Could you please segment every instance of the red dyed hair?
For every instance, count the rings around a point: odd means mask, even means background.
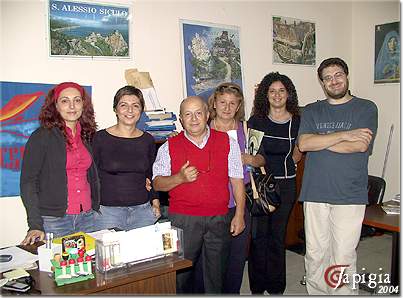
[[[39,117],[40,123],[42,127],[50,129],[54,127],[59,128],[62,132],[67,143],[67,135],[65,129],[65,122],[56,108],[55,91],[62,83],[49,90],[44,103],[41,109]],[[82,114],[79,120],[81,127],[81,138],[86,141],[90,142],[97,129],[97,125],[95,121],[94,109],[92,104],[91,97],[87,93],[84,88],[82,88],[83,110]]]

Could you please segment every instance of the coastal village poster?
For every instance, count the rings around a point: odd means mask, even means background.
[[[242,74],[240,44],[240,36],[239,27],[185,20],[181,20],[182,47],[184,90],[184,96],[190,96],[197,95],[207,100],[214,90],[220,83],[227,82],[232,82],[237,84],[242,87]]]
[[[129,27],[130,14],[128,6],[105,5],[99,4],[79,2],[55,1],[49,0],[49,26],[50,56],[96,57],[121,58],[130,58]]]

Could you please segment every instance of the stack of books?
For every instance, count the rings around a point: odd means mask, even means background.
[[[165,109],[157,109],[155,110],[151,110],[143,112],[139,121],[137,125],[138,128],[151,134],[156,141],[165,140],[176,128],[174,121],[178,120],[176,116],[173,112],[166,112]]]

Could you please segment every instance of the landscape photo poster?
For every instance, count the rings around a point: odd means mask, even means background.
[[[184,97],[197,95],[207,100],[215,88],[220,84],[226,82],[232,82],[238,84],[242,89],[242,72],[240,42],[240,27],[184,20],[180,20],[182,44],[182,58]]]
[[[375,49],[374,82],[375,84],[384,83],[396,83],[400,82],[400,22],[395,22],[391,23],[388,23],[375,26]]]
[[[77,2],[49,0],[48,20],[49,36],[49,49],[51,57],[95,57],[118,58],[130,58],[130,29],[129,31],[131,16],[129,6],[117,5],[106,5],[93,2]]]
[[[5,197],[20,196],[20,191],[19,184],[20,178],[20,174],[25,145],[33,131],[39,127],[38,117],[48,91],[56,85],[52,84],[33,83],[15,82],[8,82],[0,81],[1,96],[0,119],[0,153],[1,174],[0,197]],[[85,87],[86,91],[91,95],[91,87]]]
[[[273,63],[288,64],[292,64],[314,66],[316,62],[316,30],[315,23],[310,21],[306,21],[294,18],[279,16],[272,16],[273,25],[272,29],[273,47],[272,57]]]

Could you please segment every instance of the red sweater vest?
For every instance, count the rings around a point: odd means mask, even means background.
[[[172,189],[169,193],[169,212],[188,215],[199,216],[206,216],[225,215],[228,211],[229,194],[228,185],[229,181],[228,170],[229,138],[226,133],[210,130],[210,136],[204,148],[200,149],[192,143],[185,137],[183,132],[176,136],[168,139],[169,145],[169,152],[171,160],[171,171],[172,175],[177,174],[188,159],[191,166],[195,166],[199,170],[199,175],[196,181],[189,183],[184,183]]]

